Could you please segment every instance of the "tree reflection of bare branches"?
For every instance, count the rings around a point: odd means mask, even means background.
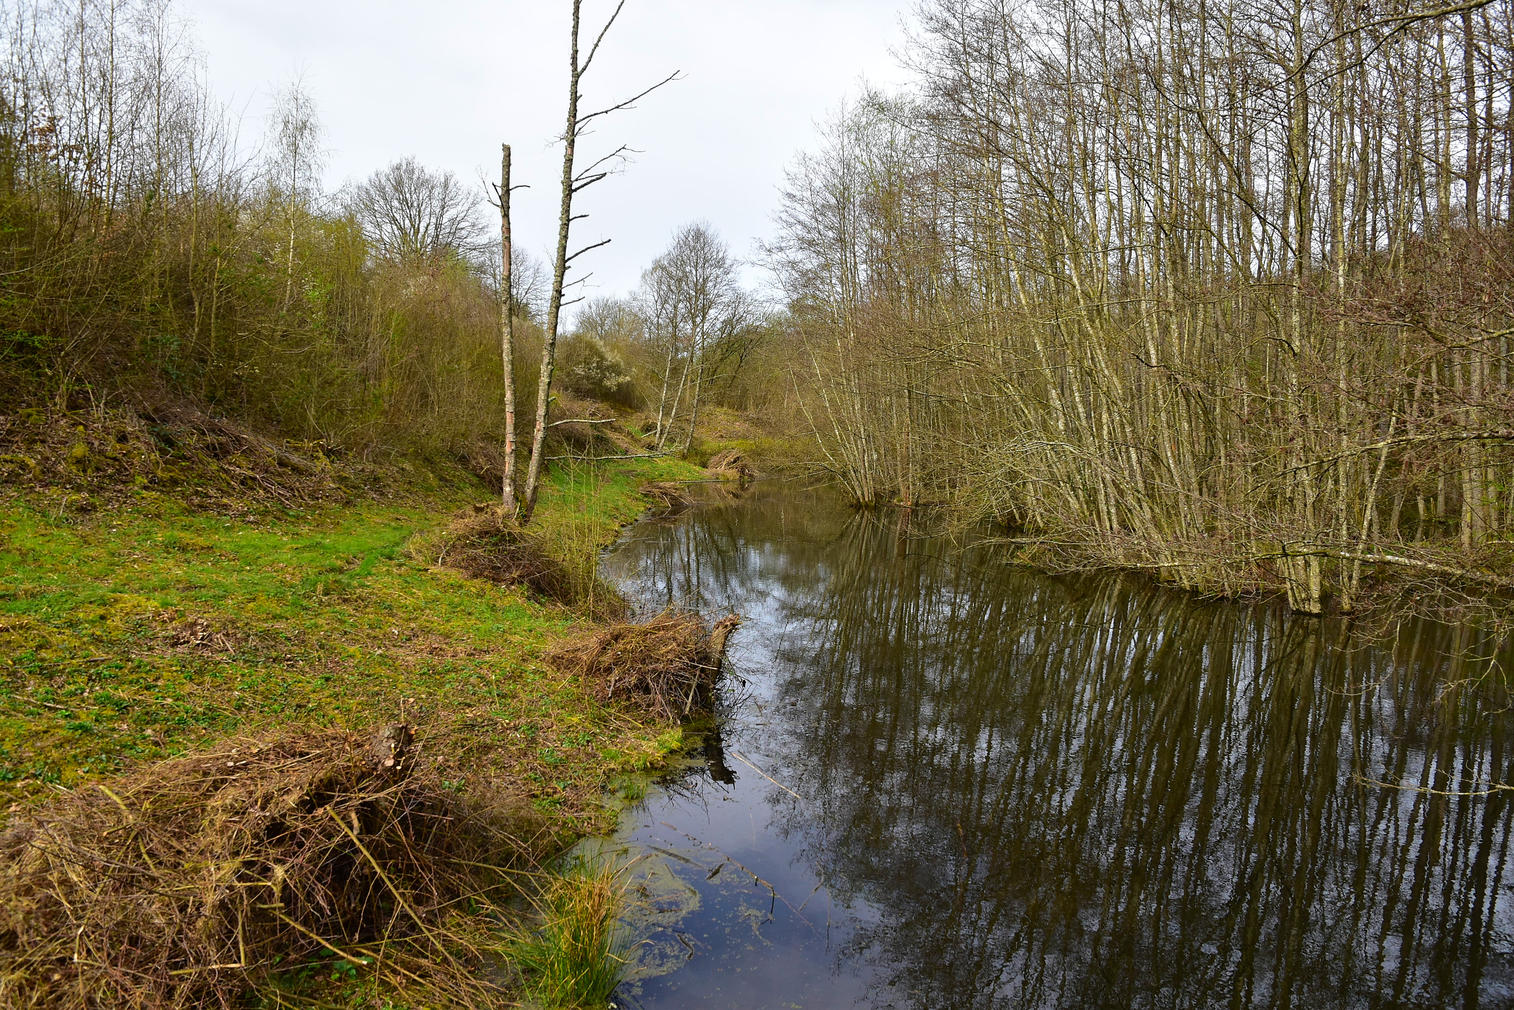
[[[1362,640],[1347,622],[1292,618],[1279,607],[1200,602],[1132,579],[1059,580],[1005,566],[993,547],[967,547],[925,534],[920,516],[866,517],[775,496],[692,514],[622,560],[637,587],[756,615],[741,634],[742,657],[757,685],[761,709],[734,718],[762,718],[763,764],[785,787],[765,790],[769,843],[779,838],[840,906],[873,910],[828,957],[833,970],[862,971],[871,1003],[923,1007],[1378,1007],[1503,1005],[1514,992],[1514,903],[1508,898],[1514,756],[1505,752],[1512,725],[1495,642],[1464,626],[1402,625],[1391,640]]]

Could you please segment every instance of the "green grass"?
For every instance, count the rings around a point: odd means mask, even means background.
[[[406,545],[485,493],[475,487],[432,490],[401,501],[362,501],[295,514],[276,510],[233,516],[193,512],[162,496],[142,495],[126,507],[81,516],[37,496],[0,498],[0,805],[114,773],[132,762],[174,754],[217,738],[301,724],[363,728],[402,719],[432,736],[428,746],[478,776],[506,776],[527,784],[540,809],[576,816],[591,812],[609,776],[655,763],[671,742],[659,732],[592,703],[579,687],[541,663],[543,653],[581,620],[577,614],[519,591],[471,580],[410,557]],[[674,460],[656,459],[560,470],[544,485],[536,526],[561,560],[584,567],[644,505],[635,489],[645,481],[693,478],[698,471]]]
[[[524,990],[532,1002],[546,1010],[583,1010],[605,1006],[623,974],[627,944],[618,923],[624,890],[623,877],[616,866],[580,862],[549,878],[535,902],[538,921],[535,926],[522,929],[510,949],[511,959],[523,974]]]

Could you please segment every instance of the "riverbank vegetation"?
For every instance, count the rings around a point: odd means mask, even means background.
[[[527,991],[538,1006],[587,1010],[607,1005],[621,979],[629,942],[619,918],[625,903],[626,878],[614,863],[592,864],[581,860],[550,880],[533,902],[540,926],[518,932],[510,946],[511,957],[524,973]]]
[[[36,487],[7,493],[0,505],[0,684],[0,795],[8,808],[0,838],[0,1003],[68,1007],[80,993],[111,992],[119,1005],[216,1005],[257,995],[278,1005],[338,1004],[354,993],[448,991],[454,1006],[511,993],[506,901],[549,880],[537,869],[570,838],[611,823],[601,796],[624,776],[641,776],[681,742],[678,726],[620,702],[596,702],[597,685],[554,669],[546,654],[592,629],[593,602],[574,595],[569,606],[527,582],[465,575],[431,553],[478,515],[471,503],[490,490],[458,474],[439,474],[429,491],[415,472],[397,472],[382,500],[357,495],[289,510],[281,501],[238,498],[240,511],[182,502],[171,492],[116,487],[113,498]],[[563,571],[592,571],[593,552],[644,507],[636,486],[653,477],[685,480],[699,471],[672,459],[552,471],[535,529]]]
[[[496,736],[518,741],[518,777],[542,787],[536,800],[582,814],[594,787],[571,776],[592,752],[586,741],[638,730],[596,720],[560,722],[581,707],[576,687],[539,663],[549,645],[582,620],[591,601],[578,582],[596,550],[642,509],[638,481],[699,472],[674,461],[650,461],[604,473],[559,471],[544,492],[539,536],[556,552],[541,562],[567,574],[562,601],[515,577],[469,577],[435,552],[450,514],[474,515],[471,503],[488,490],[475,483],[407,491],[401,500],[357,497],[289,513],[276,506],[238,515],[184,506],[171,495],[149,494],[82,511],[77,496],[30,493],[5,498],[0,515],[5,579],[3,638],[9,702],[0,722],[0,774],[12,796],[42,793],[238,732],[269,730],[303,720],[360,729],[376,720],[499,719],[500,725],[448,736],[469,747]],[[629,737],[610,748],[636,751]]]
[[[1514,276],[1511,4],[1501,0],[1432,11],[1345,4],[1032,3],[1011,7],[982,0],[926,0],[904,53],[917,83],[898,95],[873,94],[841,112],[789,175],[774,258],[790,305],[802,403],[830,470],[858,502],[947,503],[963,521],[992,520],[1012,528],[1028,559],[1051,566],[1140,568],[1178,586],[1216,594],[1282,593],[1303,613],[1351,609],[1394,592],[1457,607],[1514,589],[1510,515],[1514,515]]]
[[[553,397],[537,513],[524,531],[499,509],[506,396],[501,376],[499,250],[490,248],[481,193],[406,157],[335,194],[320,189],[320,121],[310,94],[288,87],[262,147],[251,155],[208,87],[191,37],[163,2],[113,2],[6,7],[0,85],[0,651],[0,1003],[18,1006],[497,1004],[524,991],[510,935],[532,929],[522,897],[557,893],[545,863],[571,837],[609,825],[605,791],[655,768],[682,739],[678,726],[546,662],[546,655],[625,607],[594,575],[597,552],[650,502],[641,485],[675,489],[705,473],[649,443],[640,394],[608,403],[565,388]],[[544,272],[516,249],[511,299],[518,356],[528,360],[544,344]],[[538,399],[537,374],[519,368],[511,391],[520,403]],[[714,452],[686,434],[678,446],[695,458]]]

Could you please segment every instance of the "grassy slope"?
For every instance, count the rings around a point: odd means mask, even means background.
[[[593,703],[578,687],[540,663],[544,651],[575,624],[575,614],[512,589],[493,586],[415,561],[406,544],[484,494],[477,487],[423,492],[407,498],[318,506],[305,513],[267,512],[238,517],[190,511],[170,497],[142,492],[123,507],[81,515],[57,507],[55,499],[17,492],[0,498],[0,806],[111,773],[131,762],[176,753],[212,739],[293,724],[369,727],[405,718],[430,754],[462,777],[493,777],[526,786],[541,810],[560,813],[566,827],[593,821],[599,794],[618,772],[648,766],[677,741],[676,730],[643,724]],[[583,564],[642,508],[639,483],[697,476],[692,466],[669,460],[640,460],[555,475],[544,491],[537,527],[565,558]]]

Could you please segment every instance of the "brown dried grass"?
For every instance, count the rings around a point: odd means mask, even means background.
[[[208,414],[189,403],[166,399],[134,408],[63,411],[49,408],[29,408],[13,413],[0,413],[0,480],[20,486],[62,488],[109,500],[142,487],[178,491],[195,506],[258,502],[292,508],[304,503],[343,498],[346,468],[332,464],[333,448],[319,443],[294,443],[265,435],[233,420]]]
[[[710,708],[723,657],[726,638],[740,621],[734,614],[721,619],[709,630],[695,613],[666,611],[641,624],[614,624],[592,635],[569,642],[550,653],[547,659],[559,670],[579,678],[599,701],[623,700],[660,718],[674,720]]]
[[[506,456],[501,445],[495,441],[483,439],[474,439],[461,446],[455,453],[457,461],[487,487],[499,489],[502,485]]]
[[[530,860],[546,836],[525,800],[491,797],[487,805],[456,794],[408,751],[408,729],[394,727],[369,742],[341,731],[311,732],[232,743],[208,752],[167,760],[106,784],[92,785],[15,816],[0,840],[0,1005],[19,1008],[228,1007],[270,978],[275,966],[364,948],[365,944],[410,936],[442,964],[455,959],[438,934],[450,905],[503,886],[498,867]]]
[[[247,647],[251,641],[249,636],[237,630],[198,616],[178,618],[176,612],[167,611],[160,617],[160,621],[171,621],[167,631],[168,640],[174,648],[193,652],[227,654],[233,654]]]

